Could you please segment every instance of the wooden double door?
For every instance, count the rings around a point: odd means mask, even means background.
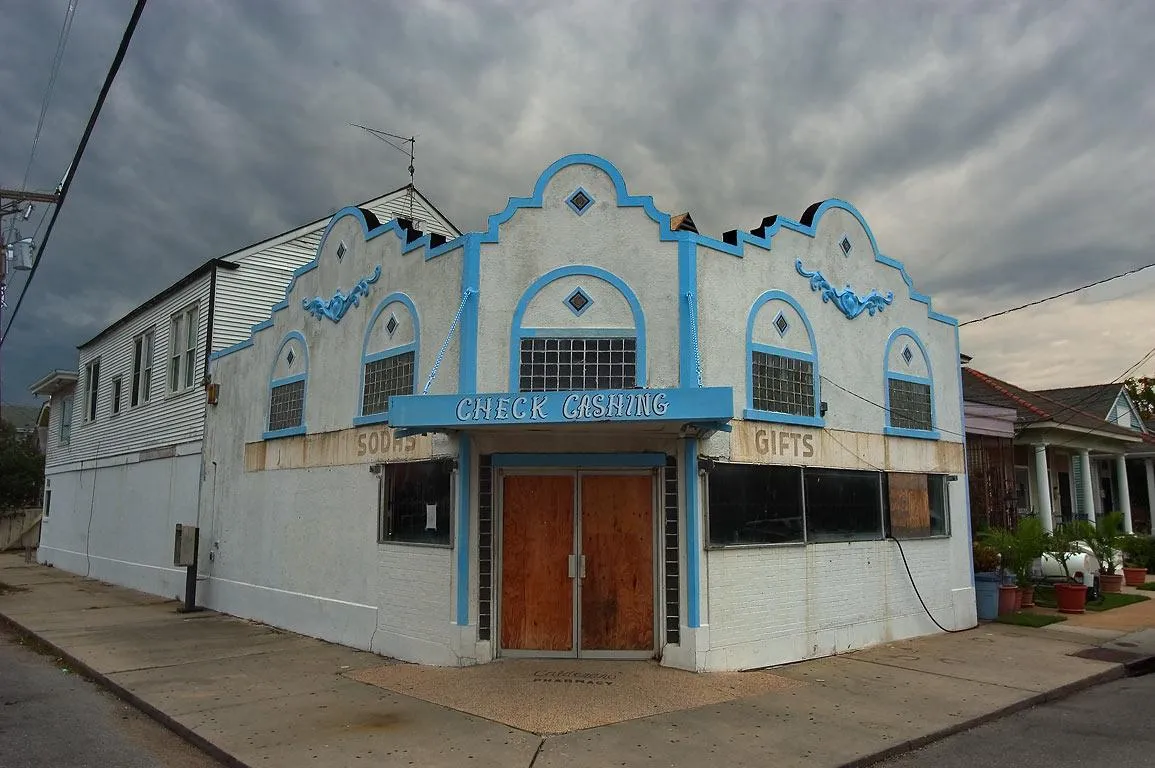
[[[641,658],[652,656],[655,648],[654,535],[654,475],[581,472],[509,474],[502,476],[499,629],[502,654],[511,655]]]

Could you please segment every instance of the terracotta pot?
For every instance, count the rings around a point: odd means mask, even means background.
[[[1145,583],[1146,569],[1141,567],[1123,567],[1123,575],[1127,586],[1140,586]]]
[[[1015,605],[1015,610],[1017,611],[1021,610],[1023,606],[1022,593],[1022,589],[1017,587],[1016,586]]]
[[[1019,591],[1017,587],[1009,585],[1000,585],[999,589],[998,610],[999,615],[1013,614],[1016,609],[1016,599],[1019,595]]]
[[[1020,608],[1029,608],[1034,607],[1033,597],[1034,595],[1034,584],[1030,585],[1019,587],[1020,593]]]
[[[1055,585],[1054,589],[1059,613],[1080,614],[1085,612],[1086,595],[1087,587],[1081,584],[1071,584],[1061,583]]]
[[[1124,580],[1124,574],[1100,574],[1100,579],[1101,589],[1103,593],[1121,593]]]

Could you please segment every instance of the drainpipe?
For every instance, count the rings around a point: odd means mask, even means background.
[[[205,479],[205,454],[207,447],[207,416],[209,407],[207,401],[207,387],[211,381],[210,368],[212,350],[218,265],[214,262],[209,274],[208,312],[206,318],[206,339],[202,372],[202,418],[200,462],[196,495],[196,523],[198,540],[204,538],[201,529],[201,517],[202,489]],[[198,580],[208,580],[207,569],[202,569],[198,561],[196,568],[204,576],[198,576]]]

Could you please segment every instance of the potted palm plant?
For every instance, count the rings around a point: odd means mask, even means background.
[[[1121,512],[1114,511],[1100,517],[1095,524],[1095,530],[1088,542],[1100,565],[1100,580],[1101,588],[1104,593],[1121,593],[1125,575],[1116,573],[1116,561],[1118,557],[1122,538],[1123,516]]]
[[[1039,518],[1028,517],[1020,520],[1015,533],[1016,546],[1015,567],[1016,582],[1020,593],[1019,607],[1033,607],[1034,585],[1031,579],[1033,565],[1046,551],[1046,533]]]
[[[977,615],[980,620],[994,620],[998,615],[998,586],[1000,581],[998,553],[988,545],[982,542],[976,541],[973,545],[973,558],[975,577],[975,588]]]
[[[1003,528],[994,528],[983,532],[981,536],[983,543],[998,553],[999,559],[998,615],[1004,615],[1012,613],[1016,610],[1020,595],[1018,587],[1013,584],[1005,583],[1007,575],[1018,572],[1019,560],[1018,556],[1019,546],[1015,533]]]
[[[1092,526],[1087,521],[1077,521],[1070,523],[1059,524],[1048,536],[1045,551],[1059,563],[1064,573],[1065,580],[1055,585],[1055,594],[1059,613],[1085,613],[1087,586],[1072,579],[1067,563],[1076,553],[1072,550],[1075,542],[1088,540],[1093,534]]]
[[[1124,560],[1123,569],[1123,575],[1125,582],[1128,586],[1139,586],[1144,584],[1147,570],[1146,565],[1149,554],[1150,540],[1140,535],[1131,534],[1120,537],[1119,548],[1122,552]]]

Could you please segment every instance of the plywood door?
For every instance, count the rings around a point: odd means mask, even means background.
[[[597,651],[648,651],[654,648],[653,530],[653,478],[649,476],[583,475],[581,479],[581,551],[585,558],[585,576],[581,583],[581,649]]]
[[[573,582],[569,575],[569,557],[574,549],[574,476],[506,476],[503,480],[502,512],[501,591],[501,646],[508,650],[573,651]]]

